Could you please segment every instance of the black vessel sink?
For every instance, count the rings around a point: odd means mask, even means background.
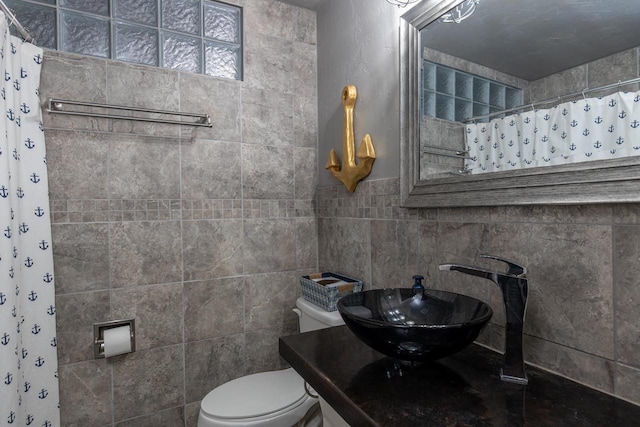
[[[397,288],[393,289],[372,290],[350,294],[338,300],[338,309],[347,326],[362,341],[374,349],[388,356],[406,361],[417,362],[439,359],[459,351],[474,341],[493,314],[491,307],[485,303],[472,297],[439,290],[426,290],[414,295],[413,290],[409,288]]]

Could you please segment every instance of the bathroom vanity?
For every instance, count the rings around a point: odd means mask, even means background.
[[[498,374],[503,361],[500,354],[475,344],[452,356],[417,366],[413,366],[382,355],[359,341],[346,326],[332,328],[279,338],[280,354],[351,426],[475,426],[537,426],[625,426],[640,425],[640,407],[539,369],[528,366],[529,384],[525,386],[501,381]]]

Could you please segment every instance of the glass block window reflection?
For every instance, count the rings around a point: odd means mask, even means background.
[[[242,80],[242,8],[213,0],[5,0],[6,4],[13,10],[20,21],[35,37],[37,45],[45,48],[185,71],[238,80]]]
[[[523,99],[523,93],[522,89],[445,66],[426,60],[423,62],[422,79],[422,115],[458,122],[464,122],[471,118],[508,109],[522,105]],[[485,118],[476,121],[486,122],[491,118]]]

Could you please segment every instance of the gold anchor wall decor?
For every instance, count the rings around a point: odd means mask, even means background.
[[[343,183],[349,192],[354,192],[359,182],[370,174],[375,158],[375,151],[369,134],[365,135],[357,152],[358,164],[355,161],[355,142],[353,124],[354,108],[357,95],[356,87],[353,85],[344,86],[342,93],[342,103],[344,107],[343,158],[341,166],[338,157],[334,149],[331,149],[325,169],[329,170],[334,177]]]

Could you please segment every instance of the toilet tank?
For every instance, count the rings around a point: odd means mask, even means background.
[[[296,302],[297,309],[293,309],[299,317],[300,332],[306,332],[331,327],[344,325],[344,322],[338,311],[328,312],[317,306],[299,297]]]

